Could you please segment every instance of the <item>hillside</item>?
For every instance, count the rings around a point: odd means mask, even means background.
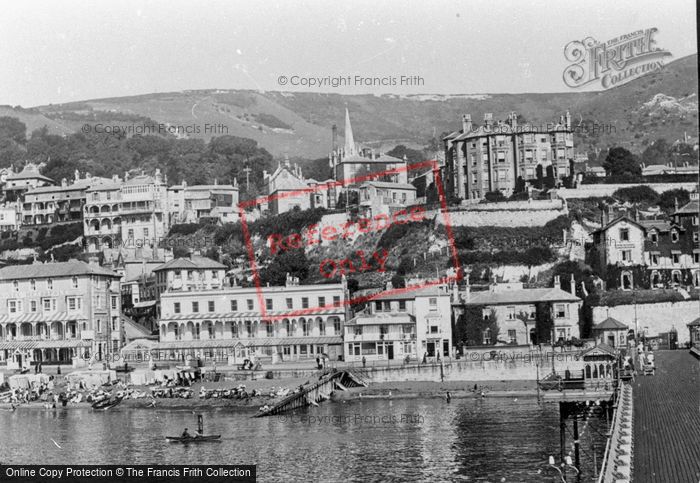
[[[660,137],[672,140],[682,137],[684,132],[693,135],[698,129],[697,54],[673,61],[659,72],[606,91],[585,93],[572,91],[548,94],[418,95],[410,96],[386,95],[348,95],[313,93],[265,92],[246,90],[199,90],[102,99],[18,110],[7,106],[0,107],[0,115],[16,116],[28,125],[28,131],[46,124],[52,132],[59,134],[72,130],[77,131],[85,122],[124,123],[148,119],[171,125],[198,125],[223,123],[231,135],[253,139],[275,156],[286,154],[310,159],[326,156],[331,144],[331,125],[337,124],[341,134],[345,106],[350,109],[356,140],[373,143],[384,148],[399,144],[423,145],[434,135],[460,128],[461,114],[470,113],[475,121],[481,121],[485,112],[493,112],[496,119],[502,119],[511,111],[516,111],[527,121],[540,124],[555,120],[568,109],[576,124],[582,122],[613,126],[610,130],[595,135],[577,134],[576,149],[580,152],[615,144],[639,153],[650,142]],[[209,139],[213,134],[202,132],[191,136]]]

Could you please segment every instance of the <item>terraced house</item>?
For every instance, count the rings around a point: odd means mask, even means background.
[[[518,125],[517,113],[511,112],[505,122],[500,121],[494,122],[492,113],[485,113],[483,125],[474,125],[470,114],[463,115],[461,130],[453,132],[443,138],[445,153],[445,168],[444,181],[447,194],[464,200],[479,201],[489,192],[500,191],[506,196],[512,195],[519,179],[526,182],[545,177],[560,179],[570,175],[570,161],[574,156],[573,134],[570,113],[560,117],[559,121],[540,126],[529,124]]]
[[[93,263],[71,260],[67,262],[8,266],[0,269],[0,363],[5,363],[8,369],[21,369],[40,362],[44,364],[72,364],[78,366],[84,363],[91,357],[99,359],[119,351],[122,342],[121,325],[121,306],[119,298],[119,275]]]
[[[255,357],[269,363],[292,360],[314,359],[325,354],[333,361],[342,355],[342,336],[346,310],[344,304],[347,288],[345,284],[299,285],[296,279],[289,277],[285,286],[261,287],[261,294],[253,287],[212,287],[186,291],[172,288],[160,294],[160,342],[152,351],[158,359],[185,360],[190,357],[212,358],[230,364],[236,364],[247,358]]]

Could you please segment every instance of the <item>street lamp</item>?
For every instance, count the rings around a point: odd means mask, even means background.
[[[567,455],[564,460],[560,465],[560,467],[555,464],[554,456],[550,455],[548,461],[548,465],[559,472],[562,483],[566,483],[566,471],[568,467],[570,467],[575,470],[577,475],[580,474],[579,470],[573,465],[571,456]]]

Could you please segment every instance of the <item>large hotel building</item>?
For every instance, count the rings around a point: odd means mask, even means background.
[[[463,200],[478,201],[484,198],[487,192],[501,191],[506,197],[512,195],[519,177],[525,182],[536,180],[539,172],[541,177],[551,177],[558,179],[569,175],[569,159],[573,158],[573,132],[571,128],[571,118],[568,112],[555,123],[538,126],[528,124],[518,125],[516,112],[511,112],[507,120],[494,123],[492,113],[485,113],[483,125],[473,125],[470,114],[464,115],[461,130],[449,134],[443,139],[446,159],[444,181],[447,194]]]
[[[228,287],[205,290],[180,290],[172,288],[161,294],[160,342],[152,350],[160,360],[179,360],[195,357],[209,358],[234,364],[251,357],[272,357],[273,362],[316,358],[325,354],[333,361],[343,354],[343,328],[346,317],[346,284],[300,285],[294,278],[289,278],[285,286],[262,287],[262,301],[265,305],[264,316],[260,304],[261,299],[256,288]]]

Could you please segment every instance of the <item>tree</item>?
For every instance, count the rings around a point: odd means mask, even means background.
[[[426,157],[423,151],[411,149],[403,145],[399,145],[394,148],[386,153],[387,155],[402,159],[406,157],[408,164],[418,163],[424,161]]]
[[[536,336],[539,343],[544,343],[551,342],[552,336],[552,331],[554,326],[551,303],[546,302],[538,302],[536,305]]]
[[[633,203],[640,203],[645,202],[649,204],[656,204],[659,199],[659,194],[654,190],[648,186],[644,185],[640,185],[636,186],[631,186],[618,189],[613,193],[613,197],[622,201]]]
[[[488,202],[499,202],[506,201],[506,198],[501,191],[490,191],[492,192],[487,192],[484,197],[484,199]]]
[[[638,158],[636,156],[626,149],[621,147],[615,147],[609,151],[603,163],[603,168],[605,169],[608,176],[640,176],[642,172]]]
[[[26,125],[17,118],[5,116],[0,116],[0,140],[10,140],[18,144],[22,145],[26,144]]]
[[[675,189],[663,192],[659,197],[658,202],[659,207],[664,211],[668,213],[675,211],[676,203],[677,202],[680,208],[689,202],[690,198],[689,192],[681,188],[679,189]]]
[[[278,253],[273,259],[269,266],[264,270],[261,276],[261,282],[273,285],[284,285],[288,274],[301,280],[306,279],[309,273],[309,268],[310,264],[302,248],[297,250],[290,250]]]
[[[660,138],[653,142],[642,152],[641,159],[645,165],[658,164],[666,165],[671,159],[670,153],[672,148],[664,138]]]

